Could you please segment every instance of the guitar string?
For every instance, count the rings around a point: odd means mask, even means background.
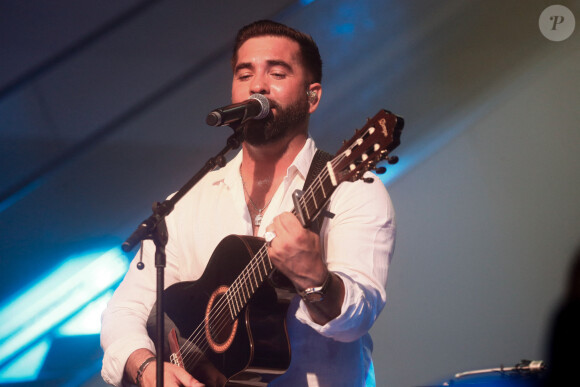
[[[249,300],[257,289],[263,282],[263,278],[251,293],[243,282],[250,279],[250,286],[253,288],[250,277],[253,272],[254,276],[254,283],[258,280],[253,269],[262,263],[264,256],[268,259],[266,245],[263,245],[238,278],[232,284],[216,304],[214,309],[211,310],[208,320],[212,323],[212,317],[218,316],[222,320],[217,320],[217,330],[213,331],[219,332],[228,325],[233,324],[230,313],[224,313],[229,306],[227,301],[231,301],[233,297],[240,294],[240,289],[242,289],[242,297],[246,300],[246,292],[248,295],[247,300],[241,301],[242,306],[237,314],[244,308]],[[203,320],[186,341],[185,345],[180,350],[184,366],[187,362],[187,367],[196,364],[204,354],[210,344],[206,339],[205,343],[197,346],[200,351],[195,351],[190,347],[195,347],[195,342],[199,342],[205,335],[205,318]],[[317,207],[314,192],[316,187],[323,188],[322,179],[328,176],[328,168],[324,168],[322,172],[316,178],[310,189],[309,188],[299,200],[307,208],[307,200],[314,202],[314,206]],[[330,162],[334,168],[345,157],[343,152]],[[359,144],[355,143],[351,144],[350,149]],[[274,267],[269,261],[270,271]],[[243,292],[242,285],[247,291]],[[323,189],[323,195],[326,196],[326,194]]]

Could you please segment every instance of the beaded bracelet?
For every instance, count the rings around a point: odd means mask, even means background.
[[[140,386],[140,380],[142,377],[144,372],[147,367],[152,361],[156,360],[156,358],[155,356],[147,358],[144,362],[143,362],[139,368],[135,379],[138,386]]]

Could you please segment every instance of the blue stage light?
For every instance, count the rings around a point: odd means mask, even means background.
[[[51,274],[4,305],[0,310],[0,376],[9,371],[12,379],[22,356],[28,356],[32,349],[58,335],[69,334],[76,331],[81,334],[96,333],[100,330],[100,312],[110,297],[112,290],[126,273],[129,261],[118,247],[103,253],[93,253],[69,258]],[[84,320],[84,329],[79,330],[77,323]],[[87,324],[87,318],[95,320]],[[34,368],[34,364],[29,364],[29,369]]]

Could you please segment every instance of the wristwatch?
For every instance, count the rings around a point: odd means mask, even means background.
[[[301,291],[298,291],[298,295],[306,302],[313,303],[322,301],[325,297],[327,291],[331,283],[332,275],[330,271],[328,271],[326,278],[321,286],[315,287],[307,288]]]

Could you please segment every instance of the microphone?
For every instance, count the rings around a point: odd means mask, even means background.
[[[264,95],[256,93],[250,96],[250,99],[239,103],[228,105],[214,110],[206,117],[206,123],[211,126],[223,126],[238,121],[244,122],[249,119],[262,119],[266,117],[270,110],[269,101]]]

